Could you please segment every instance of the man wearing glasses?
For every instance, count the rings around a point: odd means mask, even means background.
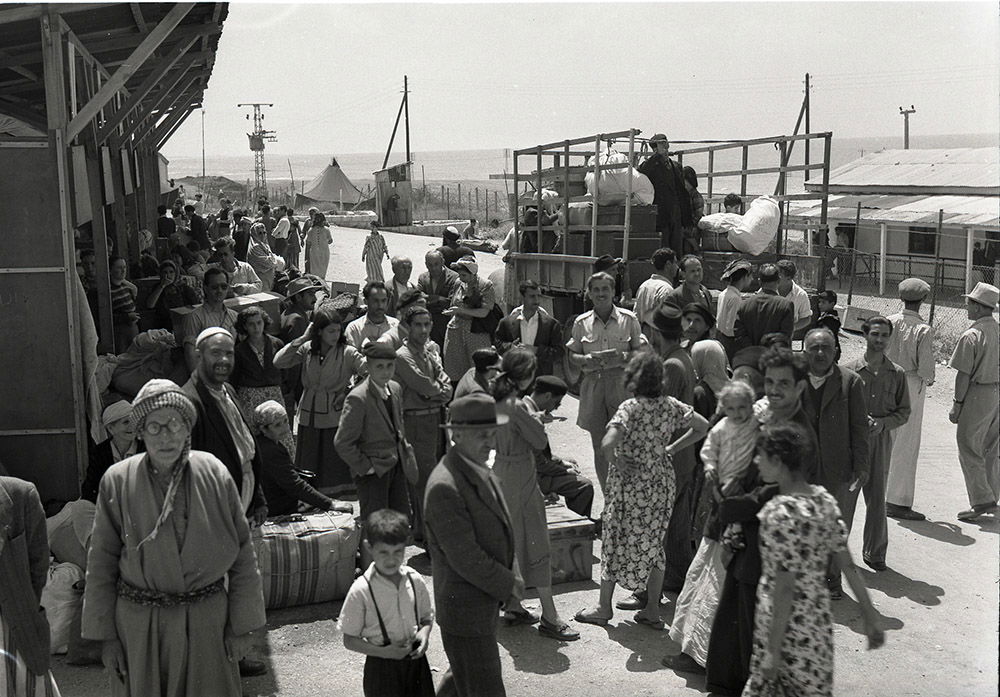
[[[195,344],[196,338],[205,329],[211,327],[221,327],[235,335],[236,312],[226,307],[224,303],[229,287],[229,274],[219,267],[211,267],[206,272],[204,278],[204,302],[187,315],[183,328],[185,361],[190,372],[194,372],[197,366],[198,358]]]

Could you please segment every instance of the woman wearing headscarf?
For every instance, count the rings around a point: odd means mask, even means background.
[[[346,342],[344,317],[327,302],[314,312],[312,321],[304,334],[285,345],[274,357],[273,364],[282,369],[302,365],[301,377],[303,392],[298,404],[299,427],[296,467],[317,473],[317,487],[325,493],[334,495],[356,491],[349,467],[337,451],[334,441],[344,403],[353,377],[367,373],[364,360],[360,353]]]
[[[247,518],[233,479],[224,465],[209,453],[190,450],[192,427],[196,418],[196,407],[175,383],[158,379],[147,382],[133,403],[133,421],[146,450],[111,467],[101,481],[89,554],[82,617],[83,638],[102,641],[102,659],[109,672],[110,694],[140,697],[155,695],[205,695],[238,697],[241,693],[237,662],[246,652],[249,633],[265,625],[262,586],[254,555]]]
[[[96,503],[99,484],[105,472],[114,464],[135,454],[137,447],[134,428],[131,420],[132,408],[130,403],[124,400],[120,400],[105,408],[102,413],[102,425],[108,434],[108,438],[90,449],[88,467],[85,479],[81,487],[81,498]]]
[[[478,266],[474,257],[464,256],[449,266],[459,275],[459,284],[452,298],[452,306],[442,311],[442,315],[449,317],[443,350],[443,361],[446,374],[455,384],[473,366],[472,355],[476,350],[492,346],[493,340],[491,332],[483,330],[488,328],[475,320],[485,320],[496,303],[496,292],[491,281],[478,276]]]
[[[49,670],[50,650],[49,626],[44,613],[38,610],[49,567],[49,551],[45,516],[37,490],[33,484],[13,477],[0,476],[0,694],[11,697],[59,697],[60,693]]]
[[[325,216],[317,211],[312,218],[312,224],[309,228],[306,239],[306,244],[309,272],[325,280],[329,263],[330,251],[329,247],[334,242],[327,224]]]
[[[155,310],[156,316],[156,327],[173,330],[173,322],[170,310],[181,306],[198,304],[202,301],[195,290],[181,280],[181,269],[175,261],[168,259],[159,264],[160,283],[150,293],[146,302],[147,308]]]

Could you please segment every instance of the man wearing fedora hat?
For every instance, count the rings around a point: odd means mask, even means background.
[[[693,226],[690,197],[687,192],[681,166],[669,157],[670,143],[665,134],[657,133],[648,142],[653,151],[652,155],[638,166],[638,171],[649,178],[654,188],[654,203],[657,207],[657,230],[661,236],[662,244],[675,250],[684,250],[683,228]]]
[[[935,364],[933,350],[934,330],[919,314],[921,304],[931,290],[927,282],[918,278],[906,278],[898,284],[898,294],[905,307],[902,312],[888,316],[893,328],[885,355],[905,372],[911,410],[909,419],[894,432],[886,492],[887,516],[907,520],[924,520],[926,516],[912,509],[915,489],[916,470],[921,441],[923,412],[927,389],[935,380]]]
[[[1000,288],[980,281],[971,293],[965,294],[968,316],[974,323],[960,338],[949,363],[957,372],[955,383],[953,407],[948,418],[956,424],[959,459],[967,489],[971,508],[958,514],[959,520],[970,521],[988,513],[998,513],[997,501],[1000,496],[1000,430],[998,386],[1000,379],[1000,352],[997,345],[1000,328],[993,314],[1000,299]]]
[[[450,668],[438,690],[438,694],[456,694],[460,697],[504,697],[505,693],[496,636],[500,606],[510,600],[521,600],[525,586],[514,568],[514,540],[508,509],[498,480],[487,465],[488,456],[495,445],[497,427],[509,421],[508,415],[497,413],[495,400],[487,394],[475,393],[451,402],[446,429],[453,445],[431,473],[427,485],[424,506],[426,540],[432,563],[436,613],[444,648],[450,663]]]

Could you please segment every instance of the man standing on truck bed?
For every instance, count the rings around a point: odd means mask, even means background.
[[[675,250],[683,250],[683,228],[693,226],[690,199],[684,184],[682,167],[669,158],[669,141],[664,134],[656,134],[648,141],[655,153],[638,166],[638,171],[648,177],[654,188],[654,203],[657,207],[656,229],[660,233],[662,245]]]

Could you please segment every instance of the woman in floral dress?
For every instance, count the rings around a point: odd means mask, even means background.
[[[833,641],[829,591],[825,582],[828,559],[834,553],[858,601],[870,650],[884,644],[884,635],[864,584],[854,565],[847,547],[847,531],[834,498],[823,487],[808,484],[805,478],[806,470],[813,457],[811,442],[804,430],[796,424],[786,423],[764,427],[758,442],[757,464],[763,480],[778,484],[779,494],[766,503],[759,515],[762,571],[758,588],[750,676],[744,688],[743,697],[786,695],[798,697],[831,697],[833,693]]]
[[[663,367],[659,358],[650,352],[640,352],[631,359],[625,369],[626,389],[636,396],[623,402],[608,424],[601,446],[610,463],[603,519],[601,588],[598,606],[577,612],[576,621],[605,626],[613,616],[612,601],[616,584],[632,592],[647,590],[647,607],[635,614],[635,621],[662,630],[664,626],[659,613],[659,601],[665,565],[662,542],[669,523],[675,492],[675,476],[672,464],[672,454],[705,437],[709,424],[689,406],[663,393]]]

